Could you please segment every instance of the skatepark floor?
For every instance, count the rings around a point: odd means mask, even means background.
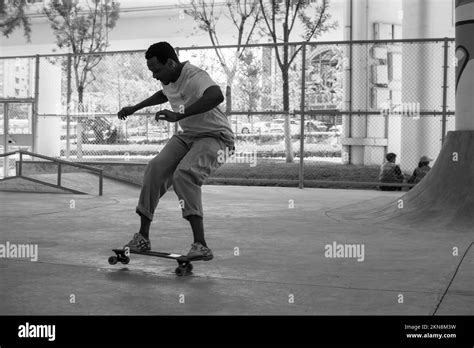
[[[436,229],[424,226],[423,221],[415,228],[399,224],[373,223],[369,220],[353,221],[338,213],[348,207],[367,204],[380,205],[397,199],[404,192],[385,192],[366,190],[304,189],[279,187],[203,186],[204,222],[207,242],[214,252],[214,260],[194,262],[193,274],[179,278],[173,273],[178,263],[169,259],[132,255],[130,265],[108,265],[108,257],[113,255],[111,249],[123,246],[138,231],[139,219],[135,212],[139,191],[138,187],[104,179],[104,196],[91,195],[0,192],[0,244],[34,244],[38,246],[38,260],[4,257],[0,259],[0,315],[317,315],[474,315],[474,252],[472,232]],[[176,195],[170,190],[160,201],[150,232],[152,250],[187,254],[192,242],[192,234],[188,222],[182,218]],[[364,257],[327,257],[326,248],[335,244],[363,245]]]

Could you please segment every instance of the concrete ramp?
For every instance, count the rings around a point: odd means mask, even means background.
[[[474,131],[454,131],[448,133],[447,137],[439,156],[431,170],[421,182],[400,198],[394,199],[389,197],[372,200],[328,212],[328,216],[346,220],[370,221],[374,223],[393,223],[413,228],[429,227],[433,229],[454,230],[474,232]]]

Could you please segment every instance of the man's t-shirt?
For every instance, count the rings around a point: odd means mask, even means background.
[[[187,62],[185,62],[180,75],[176,82],[163,85],[163,93],[167,98],[174,112],[180,113],[199,99],[207,88],[217,85],[211,78],[207,72]],[[225,114],[218,106],[207,112],[190,116],[178,121],[185,134],[200,136],[207,136],[220,137],[225,141],[228,146],[234,144],[234,136],[229,122]]]

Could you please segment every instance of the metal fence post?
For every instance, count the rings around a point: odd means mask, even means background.
[[[447,96],[448,80],[447,82],[448,74],[448,50],[449,46],[447,37],[445,37],[444,40],[444,55],[443,78],[443,94],[442,117],[442,129],[441,142],[443,146],[446,134],[447,111]]]
[[[179,128],[179,124],[180,123],[176,122],[174,124],[174,134],[178,134]],[[179,58],[179,55],[180,51],[179,47],[176,47],[175,50],[176,53],[178,58]]]
[[[4,145],[3,143],[4,153],[5,153],[9,152],[8,137],[7,137],[9,126],[8,122],[9,120],[9,105],[8,103],[4,103],[4,123],[3,127],[4,131]],[[9,161],[9,156],[4,156],[3,159],[4,178],[8,177]]]
[[[101,169],[99,176],[99,196],[102,196],[103,194],[103,172]]]
[[[35,89],[33,109],[33,122],[32,126],[33,140],[32,152],[37,152],[37,148],[38,136],[37,132],[38,128],[38,115],[39,91],[39,87],[40,71],[39,73],[40,67],[40,56],[36,54],[35,59]]]
[[[61,186],[61,181],[62,171],[62,167],[60,162],[58,162],[58,166],[57,181],[57,186]]]
[[[305,82],[306,60],[306,45],[305,42],[302,46],[302,71],[301,90],[300,123],[300,153],[299,176],[299,187],[301,190],[304,186],[304,122],[305,100]]]
[[[350,0],[350,18],[349,51],[349,82],[348,86],[349,92],[349,112],[351,113],[348,117],[348,130],[348,138],[352,138],[352,122],[353,100],[353,54],[354,47],[353,38],[353,0]],[[342,158],[342,164],[352,164],[352,145],[347,145],[347,161],[344,161],[344,158]],[[344,146],[341,147],[342,152],[341,153],[341,157],[344,149]],[[341,124],[344,122],[341,118]]]
[[[17,176],[21,177],[22,176],[22,172],[23,158],[23,153],[20,149],[19,156],[20,154],[19,167],[18,171]]]
[[[232,108],[232,93],[231,86],[226,86],[225,96],[226,102],[226,115],[227,117],[231,116]]]
[[[67,95],[66,116],[66,159],[68,159],[69,161],[70,155],[70,123],[71,91],[71,64],[72,60],[71,58],[71,54],[68,54],[67,63]]]
[[[148,144],[149,141],[149,117],[147,114],[146,119],[146,138]]]

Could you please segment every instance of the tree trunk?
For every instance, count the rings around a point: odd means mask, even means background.
[[[231,71],[230,70],[227,74],[226,89],[226,112],[227,116],[230,116],[230,112],[232,111],[232,87],[235,76],[235,69]]]
[[[289,46],[285,45],[283,48],[283,65],[281,68],[283,84],[283,109],[285,113],[284,132],[286,159],[286,163],[293,163],[293,153],[291,139],[290,125],[289,112],[290,111],[289,98]],[[283,29],[284,43],[289,43],[289,30],[287,21],[283,21]]]
[[[83,118],[80,116],[78,116],[77,121],[77,129],[76,140],[77,144],[76,149],[76,153],[77,159],[82,159],[83,157],[82,145],[83,141],[83,129],[84,127],[83,122]],[[77,110],[80,114],[83,110],[83,87],[79,85],[78,90],[78,110]]]
[[[225,94],[226,106],[226,110],[225,112],[227,117],[231,117],[232,105],[232,86],[235,75],[235,70],[233,73],[232,71],[227,73],[226,89]],[[234,131],[237,136],[238,130],[238,122],[236,122],[236,127]],[[228,121],[232,124],[230,120]]]
[[[284,134],[285,143],[286,161],[288,163],[293,163],[293,159],[294,160],[292,147],[290,125],[290,118],[289,113],[290,109],[289,102],[289,80],[288,67],[282,68],[283,89],[283,110],[285,111]]]

